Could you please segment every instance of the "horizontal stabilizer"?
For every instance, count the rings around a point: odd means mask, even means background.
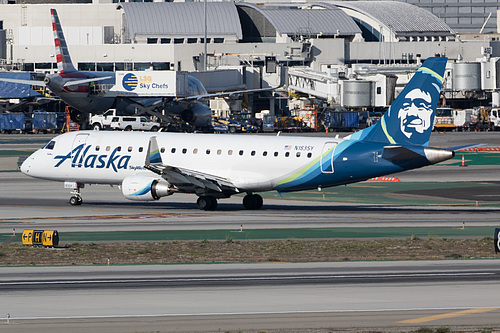
[[[32,85],[37,86],[41,86],[41,87],[45,86],[45,85],[44,81],[31,80],[15,79],[5,78],[1,78],[0,80],[2,81],[14,83]]]
[[[69,86],[76,85],[80,85],[88,83],[93,82],[101,81],[114,78],[113,76],[105,76],[107,77],[92,78],[80,80],[75,80],[69,81],[64,84],[64,87]]]
[[[483,144],[468,144],[466,145],[454,146],[450,147],[446,147],[447,150],[453,151],[457,151],[465,149],[479,147],[485,145]]]
[[[408,160],[416,158],[420,158],[423,156],[403,146],[385,146],[382,154],[382,158],[387,159],[385,160],[391,161]]]

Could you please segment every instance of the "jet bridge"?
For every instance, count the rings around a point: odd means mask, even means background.
[[[336,76],[326,73],[315,72],[307,69],[299,69],[289,68],[288,73],[288,88],[291,90],[313,96],[329,101],[338,102],[340,98],[339,82],[337,74]]]

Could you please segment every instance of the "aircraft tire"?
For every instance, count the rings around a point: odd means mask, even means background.
[[[211,196],[200,196],[197,201],[197,205],[200,210],[211,211],[215,210],[217,206],[217,201],[215,197]]]
[[[72,196],[69,201],[71,205],[76,206],[81,205],[83,202],[82,198],[77,196]]]
[[[252,210],[256,210],[260,209],[263,205],[263,200],[261,196],[257,194],[247,194],[243,199],[243,204],[245,208],[245,209]]]
[[[101,125],[99,123],[95,123],[92,125],[92,129],[98,131],[101,129]]]

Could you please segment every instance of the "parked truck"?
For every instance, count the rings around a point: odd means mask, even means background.
[[[110,129],[111,123],[111,122],[116,115],[116,109],[110,109],[105,112],[105,113],[97,115],[93,115],[89,120],[92,129],[97,130],[106,129]]]
[[[489,111],[490,128],[495,131],[500,130],[500,108],[492,108],[490,112]]]
[[[435,117],[434,121],[434,125],[433,129],[436,131],[466,131],[470,130],[471,124],[473,117],[473,109],[468,109],[460,110],[462,109],[442,108],[437,108]]]

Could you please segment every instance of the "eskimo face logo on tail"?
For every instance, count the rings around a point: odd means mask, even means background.
[[[400,120],[400,128],[402,133],[409,138],[414,134],[423,133],[430,128],[432,115],[433,111],[431,102],[433,101],[430,93],[423,91],[417,88],[412,90],[404,96],[405,98],[403,102],[402,107],[399,111],[398,116]]]
[[[129,155],[119,155],[119,151],[117,147],[112,151],[110,155],[104,154],[99,155],[95,154],[88,154],[91,147],[90,145],[81,144],[65,155],[58,155],[54,157],[54,160],[59,160],[54,167],[56,168],[61,166],[66,161],[71,161],[71,167],[74,167],[90,169],[112,169],[115,173],[120,169],[127,169],[131,156]]]
[[[128,73],[123,77],[122,84],[125,90],[130,91],[131,91],[135,90],[138,84],[138,80],[137,76],[131,73]]]
[[[385,116],[384,123],[386,135],[391,143],[411,142],[413,144],[425,144],[428,142],[434,118],[434,113],[439,99],[441,87],[443,79],[440,75],[427,68],[421,67],[414,76],[418,76],[415,81],[413,78],[410,82],[394,102]]]

